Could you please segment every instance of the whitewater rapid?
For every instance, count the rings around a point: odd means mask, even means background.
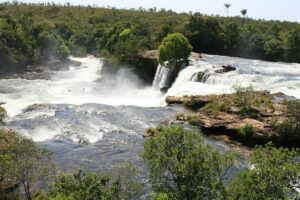
[[[166,94],[162,94],[157,87],[141,87],[141,82],[134,74],[127,70],[121,70],[116,74],[106,77],[101,74],[102,60],[91,56],[84,58],[77,58],[71,57],[72,60],[81,62],[81,66],[71,66],[69,71],[52,72],[51,80],[0,79],[0,101],[7,103],[2,106],[7,110],[10,117],[18,115],[27,107],[34,104],[69,104],[80,105],[86,103],[96,103],[116,106],[123,105],[131,105],[143,107],[158,107],[166,105],[164,101],[165,97],[169,95],[175,96],[194,95],[221,94],[234,92],[233,87],[237,85],[244,86],[252,85],[257,90],[266,90],[272,93],[281,92],[287,95],[300,98],[300,64],[292,64],[276,62],[269,62],[254,60],[204,54],[202,59],[191,57],[189,65],[181,70],[176,80]],[[155,86],[166,83],[170,77],[170,70],[159,66],[155,76],[153,85]],[[237,69],[227,73],[219,74],[214,71],[221,69],[223,65],[231,65]],[[198,73],[202,73],[204,78],[197,80]]]
[[[266,90],[272,93],[281,92],[292,97],[300,98],[300,64],[293,63],[269,62],[223,56],[211,55],[206,55],[202,55],[203,59],[190,59],[190,65],[181,71],[175,82],[169,90],[167,95],[177,96],[192,95],[198,95],[217,94],[230,93],[234,92],[234,87],[239,86],[246,87],[251,85],[256,90]],[[236,70],[221,74],[214,72],[226,65],[230,65],[236,68]],[[198,73],[203,73],[205,78],[198,80],[196,79]]]
[[[0,80],[0,101],[6,103],[2,106],[7,110],[9,116],[12,117],[21,113],[23,109],[34,104],[69,104],[80,105],[86,103],[97,103],[117,106],[120,105],[134,105],[144,107],[159,106],[161,103],[162,94],[150,86],[141,88],[139,84],[138,78],[129,72],[120,70],[117,75],[111,77],[109,81],[101,81],[102,77],[101,73],[102,63],[101,59],[91,56],[84,58],[77,58],[71,57],[72,60],[78,61],[82,64],[79,66],[70,66],[70,70],[66,71],[52,72],[51,80],[36,80],[14,79],[4,79]]]

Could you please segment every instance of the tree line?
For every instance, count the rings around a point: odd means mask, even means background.
[[[121,63],[132,66],[139,66],[140,62],[138,58],[139,53],[145,50],[157,49],[164,37],[171,33],[179,32],[187,37],[193,47],[194,51],[208,53],[276,61],[295,62],[300,62],[300,27],[299,23],[274,21],[256,20],[244,17],[246,14],[244,10],[241,17],[231,17],[209,16],[198,13],[176,13],[170,10],[163,9],[159,10],[155,8],[147,10],[143,9],[125,9],[72,6],[68,4],[61,6],[54,4],[29,4],[16,2],[10,3],[0,3],[0,70],[5,71],[26,70],[27,65],[43,64],[53,58],[64,60],[69,55],[82,56],[89,54],[105,57],[110,66]]]

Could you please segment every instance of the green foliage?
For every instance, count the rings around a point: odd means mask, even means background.
[[[255,97],[255,93],[252,86],[246,87],[241,87],[237,86],[233,88],[235,89],[234,101],[234,104],[240,108],[241,110],[240,109],[241,114],[245,116],[251,114],[252,108],[251,110],[252,102]]]
[[[180,113],[176,115],[176,120],[183,121],[185,121],[185,115],[182,113]]]
[[[22,136],[17,135],[15,132],[6,130],[0,130],[0,149],[1,153],[0,158],[0,194],[6,194],[6,191],[11,191],[17,188],[22,185],[27,199],[32,199],[32,193],[38,181],[46,181],[49,176],[53,172],[54,166],[52,155],[49,151],[36,145],[32,140]]]
[[[187,118],[188,123],[193,126],[199,126],[200,124],[200,120],[198,116],[196,115],[188,115]]]
[[[300,28],[289,31],[290,32],[286,33],[285,38],[283,42],[284,46],[284,56],[286,61],[293,62],[300,62],[300,45],[299,47],[300,39]]]
[[[152,9],[148,11],[144,9],[133,10],[83,7],[79,6],[50,4],[43,3],[35,5],[17,2],[13,3],[7,2],[0,4],[2,16],[0,20],[0,70],[5,71],[26,70],[26,66],[30,64],[41,64],[52,57],[56,59],[65,59],[70,53],[77,56],[83,56],[87,54],[100,55],[100,52],[105,51],[109,53],[106,59],[113,59],[118,63],[134,66],[136,71],[141,72],[141,65],[137,54],[145,50],[156,49],[162,41],[168,34],[177,32],[185,36],[197,52],[254,58],[278,61],[299,62],[299,35],[300,25],[296,23],[247,19],[239,17],[230,18],[206,16],[196,13],[192,14],[182,13],[178,14],[170,10],[160,10]],[[191,48],[188,46],[187,51],[181,56],[186,57]],[[167,56],[160,60],[167,60],[171,58]],[[171,55],[176,57],[178,52]]]
[[[5,122],[3,120],[7,117],[7,113],[5,109],[4,108],[0,106],[0,124],[3,124]]]
[[[86,172],[80,171],[77,173],[72,175],[64,174],[65,173],[60,174],[50,186],[49,193],[50,199],[57,199],[61,198],[71,200],[79,200],[84,199],[88,200],[99,199],[114,199],[118,197],[119,187],[119,183],[116,181],[112,181],[110,177],[106,176],[100,176],[91,172]]]
[[[221,155],[216,151],[206,145],[198,132],[185,130],[183,127],[177,126],[165,128],[154,137],[149,138],[144,144],[144,149],[142,156],[150,171],[150,179],[154,192],[157,194],[156,199],[219,199],[223,197],[224,187],[222,180],[226,168],[231,165],[233,161],[232,156],[227,154]]]
[[[252,125],[247,124],[245,125],[239,129],[238,136],[240,139],[246,142],[251,142],[251,141],[253,138],[254,134],[254,130]]]
[[[91,172],[79,170],[76,174],[68,174],[62,173],[56,177],[55,181],[50,184],[49,191],[49,199],[54,200],[58,199],[73,200],[79,200],[84,199],[89,200],[100,199],[98,200],[121,199],[139,199],[143,193],[143,189],[141,184],[137,182],[136,178],[139,172],[133,164],[129,163],[119,165],[116,175],[110,176],[105,175],[101,175]]]
[[[291,145],[295,144],[299,144],[300,140],[300,127],[298,123],[291,119],[281,122],[276,124],[275,127],[276,134],[278,142],[287,144]]]
[[[273,199],[290,199],[291,195],[296,195],[299,193],[295,190],[300,188],[298,180],[298,176],[300,172],[300,164],[294,159],[298,154],[295,150],[291,150],[283,148],[276,149],[272,146],[268,145],[265,148],[261,147],[257,147],[253,153],[250,160],[254,167],[253,169],[244,169],[231,183],[228,189],[228,193],[229,199],[235,200],[236,199],[250,200]]]
[[[287,145],[292,146],[296,146],[299,144],[300,140],[300,101],[298,100],[291,100],[284,102],[285,103],[287,107],[287,111],[289,115],[289,118],[285,120],[280,122],[277,120],[274,121],[273,126],[275,132],[275,136],[276,142]]]
[[[170,64],[174,64],[181,60],[186,61],[192,50],[192,46],[190,45],[188,40],[186,37],[179,33],[176,33],[172,34],[168,34],[163,40],[161,44],[158,49],[158,57],[159,63],[164,64],[162,63],[169,62]]]
[[[300,100],[289,100],[291,101],[287,101],[287,109],[289,113],[291,116],[291,118],[295,120],[298,125],[300,125]]]
[[[229,102],[225,101],[227,100],[221,101],[223,100],[217,100],[219,101],[215,101],[211,103],[206,104],[202,109],[201,107],[201,111],[206,112],[210,112],[216,115],[220,112],[227,112],[229,110],[230,106]]]

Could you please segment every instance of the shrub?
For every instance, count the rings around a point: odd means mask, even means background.
[[[199,126],[200,124],[200,120],[198,116],[196,115],[188,115],[187,119],[190,125],[195,126]]]
[[[287,109],[292,118],[294,118],[295,122],[299,124],[300,124],[300,100],[290,100],[292,101],[287,101]]]
[[[235,105],[239,107],[241,109],[240,111],[243,116],[245,116],[251,114],[252,109],[251,108],[251,104],[255,96],[255,93],[252,86],[246,87],[235,86],[234,88],[235,90],[234,101]]]
[[[246,141],[251,142],[252,138],[253,140],[254,134],[254,130],[252,125],[247,124],[245,125],[239,129],[238,134],[239,138],[244,141],[246,142],[248,142]]]
[[[118,182],[112,182],[111,178],[107,176],[100,176],[94,173],[89,172],[85,172],[81,170],[74,174],[69,175],[67,174],[61,173],[50,186],[49,192],[49,196],[53,199],[59,199],[59,197],[63,197],[63,199],[73,200],[80,199],[114,199],[118,194],[118,188],[119,190]]]
[[[299,144],[300,140],[300,127],[298,123],[293,119],[290,119],[276,124],[275,127],[275,131],[277,135],[278,139],[278,142],[283,143],[285,143],[291,145],[295,144]]]
[[[185,121],[185,115],[182,113],[180,113],[176,115],[176,120],[183,121]]]
[[[220,112],[226,112],[228,111],[230,107],[229,103],[224,101],[218,100],[219,101],[215,101],[211,103],[206,104],[201,110],[205,112],[210,112],[216,115]]]

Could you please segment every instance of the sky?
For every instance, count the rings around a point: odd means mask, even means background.
[[[142,7],[147,9],[155,7],[159,8],[171,9],[177,12],[199,12],[205,14],[211,15],[211,14],[224,16],[226,13],[224,7],[224,3],[228,3],[232,4],[229,14],[232,16],[240,15],[241,9],[247,9],[249,17],[257,19],[275,20],[288,21],[295,21],[300,22],[300,0],[20,0],[23,2],[33,3],[44,2],[49,2],[47,1],[65,4],[63,3],[69,2],[74,5],[93,5],[95,4],[100,7],[104,6],[108,6],[120,8],[137,8]],[[5,2],[2,0],[0,0],[0,2]]]

